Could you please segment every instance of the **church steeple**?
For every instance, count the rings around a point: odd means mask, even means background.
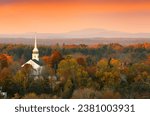
[[[39,52],[37,46],[37,39],[35,34],[35,36],[34,49],[33,48],[32,55],[32,59],[35,60],[39,61]]]
[[[36,36],[35,34],[35,39],[34,48],[37,48],[37,43]]]

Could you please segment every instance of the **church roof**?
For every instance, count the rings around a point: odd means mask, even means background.
[[[30,59],[30,60],[26,62],[26,63],[21,66],[22,67],[23,67],[27,64],[29,64],[34,68],[32,69],[37,69],[43,66],[43,63],[40,61],[38,61],[34,59]]]
[[[31,59],[32,61],[41,66],[44,64],[40,61],[35,60],[37,59]]]

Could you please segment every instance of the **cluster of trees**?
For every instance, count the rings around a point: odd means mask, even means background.
[[[21,69],[21,64],[26,61],[27,56],[26,50],[28,50],[28,60],[31,56],[30,50],[32,53],[32,47],[23,45],[0,45],[0,52],[1,50],[0,59],[0,86],[2,86],[4,91],[8,92],[8,98],[66,98],[90,98],[88,99],[97,98],[150,98],[150,49],[149,44],[144,44],[128,46],[124,46],[117,44],[110,44],[106,45],[100,45],[97,47],[92,48],[85,45],[78,45],[71,47],[66,45],[61,47],[57,45],[56,47],[42,46],[39,47],[40,52],[40,56],[43,63],[43,69],[41,74],[38,79],[36,79],[30,75],[32,70],[32,65],[26,65]]]

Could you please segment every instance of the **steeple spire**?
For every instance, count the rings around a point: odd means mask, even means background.
[[[35,39],[34,48],[37,48],[37,42],[36,33],[35,35]]]
[[[34,49],[33,48],[32,55],[32,59],[35,60],[39,61],[39,52],[37,46],[37,38],[35,34],[35,36]]]

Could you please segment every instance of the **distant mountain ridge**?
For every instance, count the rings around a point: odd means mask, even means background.
[[[115,31],[111,31],[103,29],[99,29],[91,28],[92,29],[88,28],[90,29],[76,30],[78,31],[72,31],[64,33],[38,33],[36,34],[38,38],[45,39],[54,39],[56,38],[58,39],[69,38],[67,39],[72,38],[150,38],[150,33],[130,33]],[[11,35],[4,34],[0,34],[0,38],[33,38],[35,34],[36,33],[24,33],[22,34],[9,34]]]
[[[124,45],[134,44],[143,43],[150,43],[150,39],[148,38],[91,38],[93,39],[88,38],[78,39],[80,38],[76,39],[67,39],[63,38],[65,39],[38,39],[37,42],[38,40],[38,45],[54,45],[58,44],[62,45],[63,44],[70,45],[77,44],[75,45],[84,44],[89,45],[98,44],[102,44],[117,43]],[[0,43],[3,44],[21,44],[34,45],[34,39],[32,38],[28,39],[24,38],[0,38]]]
[[[58,43],[61,44],[65,43],[66,44],[92,44],[103,43],[101,44],[110,43],[115,43],[126,44],[130,44],[141,43],[150,42],[150,33],[128,33],[116,31],[110,31],[102,29],[83,29],[85,30],[73,31],[65,33],[36,33],[36,35],[38,40],[38,44],[45,45],[53,45]],[[35,34],[35,33],[25,33],[23,34],[5,35],[1,35],[0,33],[0,43],[4,43],[9,44],[7,43],[20,44],[31,44],[33,45]]]

